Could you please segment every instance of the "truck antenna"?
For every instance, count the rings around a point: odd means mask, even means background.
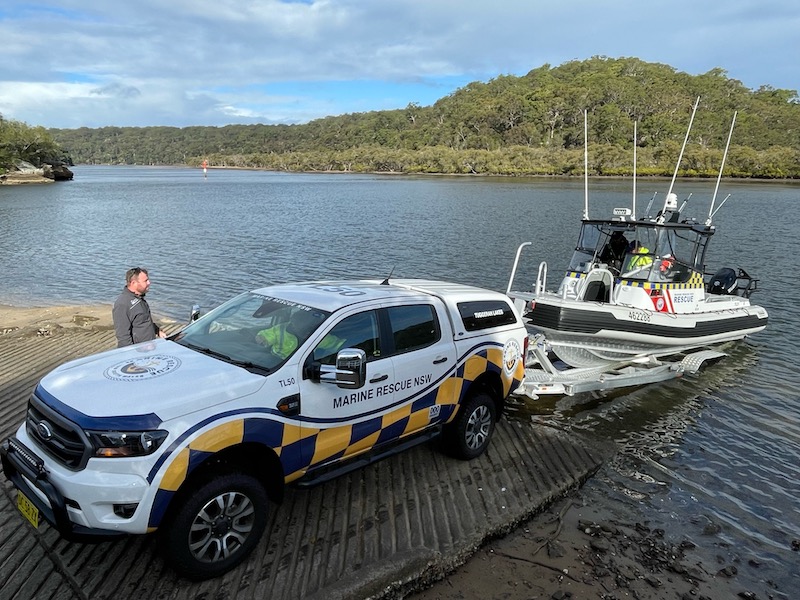
[[[389,281],[391,277],[393,274],[395,267],[392,267],[392,268],[388,276],[382,281],[380,285],[390,285],[390,283]]]

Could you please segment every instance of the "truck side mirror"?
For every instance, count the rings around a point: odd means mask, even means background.
[[[199,319],[200,317],[200,312],[201,308],[200,305],[196,304],[192,306],[192,307],[190,315],[189,320],[190,323],[195,321]]]
[[[337,353],[336,364],[336,382],[339,387],[357,389],[363,387],[366,380],[366,354],[364,350],[353,348],[346,348],[341,350]]]
[[[337,353],[335,366],[321,364],[317,362],[311,362],[304,367],[304,377],[316,382],[334,384],[341,388],[356,389],[363,387],[366,380],[366,354],[363,350],[354,348],[344,348]]]

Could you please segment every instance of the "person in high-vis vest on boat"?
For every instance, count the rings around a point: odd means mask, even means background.
[[[640,271],[652,264],[652,257],[648,248],[638,242],[633,242],[633,249],[628,259],[628,263],[625,269],[626,272],[635,271]]]

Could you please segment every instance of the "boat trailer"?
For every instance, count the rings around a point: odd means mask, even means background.
[[[548,344],[544,335],[540,333],[530,335],[524,379],[513,395],[522,396],[535,400],[544,395],[574,395],[580,393],[626,387],[634,387],[669,380],[698,372],[706,362],[715,361],[727,355],[723,352],[709,349],[696,350],[685,355],[681,360],[669,361],[660,360],[652,355],[646,355],[602,366],[581,368],[557,365],[551,360]]]

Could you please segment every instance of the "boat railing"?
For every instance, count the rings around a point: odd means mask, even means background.
[[[615,277],[604,263],[592,263],[590,268],[585,277],[581,277],[580,281],[567,278],[571,285],[561,284],[559,293],[563,299],[572,298],[589,299],[606,302],[613,297]],[[517,249],[507,287],[506,294],[513,298],[523,298],[527,301],[531,299],[531,292],[524,292],[514,291],[514,281],[518,270],[522,252],[525,247],[532,245],[532,242],[523,242]],[[546,261],[542,261],[539,265],[535,283],[533,287],[533,297],[539,296],[545,293],[547,289],[547,273],[548,269]],[[592,281],[602,284],[599,292],[592,292],[587,295],[589,285]]]
[[[744,282],[739,286],[740,292],[739,292],[742,297],[749,299],[751,294],[758,290],[758,285],[759,279],[751,278],[745,273],[746,278]],[[744,272],[741,268],[739,272]]]
[[[525,247],[532,245],[532,242],[524,242],[520,244],[516,252],[515,258],[510,276],[507,287],[506,294],[509,295],[513,288],[513,284],[516,274],[522,252]],[[538,285],[538,279],[537,282]]]
[[[734,295],[749,299],[751,294],[759,290],[758,284],[760,279],[752,277],[742,268],[735,269],[729,268],[723,268],[715,273],[705,272],[703,276],[704,287],[710,295],[729,296]],[[712,285],[715,280],[719,280],[717,284]]]
[[[547,270],[547,263],[544,261],[542,261],[539,266],[536,283],[535,289],[535,293],[538,295],[542,294],[546,290]]]

